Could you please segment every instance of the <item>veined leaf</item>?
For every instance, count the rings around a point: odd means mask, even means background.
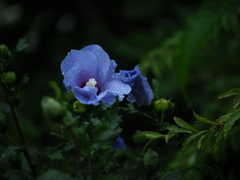
[[[190,125],[185,121],[177,117],[174,117],[174,120],[176,123],[177,124],[181,127],[187,129],[191,131],[198,132],[198,130],[197,130],[193,127]]]
[[[236,95],[240,95],[240,88],[236,88],[234,89],[233,89],[219,96],[218,99],[226,98],[227,97]]]
[[[233,112],[229,112],[230,114],[229,118],[227,119],[225,123],[223,128],[224,136],[225,140],[227,137],[227,135],[229,131],[237,120],[240,118],[240,108],[238,108],[239,109],[235,109]]]
[[[202,143],[205,138],[207,134],[208,133],[204,134],[199,138],[197,145],[197,147],[200,151],[202,148]]]
[[[234,109],[238,107],[240,104],[240,95],[238,95],[233,99],[234,103],[232,108]]]
[[[215,125],[219,125],[222,123],[218,123],[210,121],[207,119],[202,117],[195,113],[195,111],[193,111],[193,114],[195,118],[201,122],[210,124]]]
[[[202,131],[195,133],[189,136],[183,143],[183,151],[193,140],[194,139],[201,135],[201,134],[205,133],[205,131]]]
[[[223,137],[223,131],[221,131],[217,133],[217,137],[213,147],[214,153],[216,153],[218,149],[219,145],[218,147],[220,141]]]

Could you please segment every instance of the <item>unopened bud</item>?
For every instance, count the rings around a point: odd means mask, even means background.
[[[162,113],[165,112],[171,108],[171,102],[172,101],[168,100],[162,98],[158,100],[157,99],[154,103],[154,106],[157,111],[161,111]]]
[[[86,105],[79,102],[80,101],[75,101],[73,104],[73,108],[74,112],[75,112],[80,114],[85,112],[86,110]]]
[[[58,119],[63,117],[65,112],[65,109],[58,101],[51,97],[46,97],[48,96],[44,97],[43,96],[41,103],[42,108],[44,113],[47,118],[52,119]]]
[[[11,85],[16,82],[16,74],[13,72],[5,72],[7,73],[3,73],[1,77],[1,80],[4,84]]]
[[[1,44],[0,47],[0,59],[4,59],[8,57],[10,53],[9,49],[5,44]]]

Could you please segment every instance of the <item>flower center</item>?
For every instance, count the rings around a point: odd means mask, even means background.
[[[86,86],[95,87],[97,83],[97,82],[94,78],[90,78],[86,84]]]

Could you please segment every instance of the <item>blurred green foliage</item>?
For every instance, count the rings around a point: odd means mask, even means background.
[[[239,165],[237,158],[240,146],[240,139],[237,135],[240,125],[238,121],[239,112],[236,103],[231,110],[232,102],[228,99],[216,100],[219,95],[231,89],[238,87],[240,78],[239,70],[240,64],[240,1],[236,0],[172,0],[168,1],[154,0],[125,0],[116,2],[108,0],[103,2],[92,0],[88,1],[76,0],[52,2],[46,1],[32,1],[28,0],[18,1],[0,0],[0,44],[4,44],[11,49],[18,51],[28,47],[25,41],[17,39],[29,33],[30,42],[29,47],[23,52],[15,56],[14,63],[9,64],[5,70],[16,72],[16,81],[25,82],[28,78],[25,73],[29,74],[30,79],[21,95],[18,103],[22,126],[27,142],[41,148],[58,144],[60,138],[49,134],[54,131],[60,131],[57,120],[51,121],[45,118],[41,105],[42,96],[53,96],[57,86],[53,84],[52,79],[61,87],[62,83],[60,64],[70,49],[79,49],[89,44],[100,44],[119,65],[119,69],[132,69],[136,64],[140,64],[140,68],[150,81],[155,93],[156,100],[162,98],[171,99],[175,109],[163,118],[166,122],[178,124],[186,134],[190,123],[196,123],[194,119],[207,123],[212,119],[216,119],[225,114],[224,118],[230,118],[229,124],[223,127],[226,131],[219,131],[220,136],[214,137],[218,132],[214,132],[210,135],[204,131],[206,125],[194,124],[194,128],[202,129],[192,136],[179,135],[181,142],[188,146],[181,152],[180,142],[174,142],[173,136],[164,136],[165,140],[160,142],[154,149],[162,152],[158,157],[161,171],[156,173],[156,179],[160,176],[164,179],[204,179],[208,178],[235,179]],[[136,130],[145,131],[152,131],[155,127],[149,119],[138,114],[129,113],[123,113],[122,121],[123,136],[128,146],[138,149],[139,147],[134,147],[132,137]],[[15,128],[11,120],[10,110],[4,101],[4,97],[0,96],[0,107],[4,114],[4,122],[8,120],[8,131],[9,137],[17,137],[16,132],[10,130]],[[21,158],[17,147],[12,146],[7,149],[0,149],[1,154],[6,157],[10,156],[11,164]],[[49,174],[61,176],[68,180],[68,175],[54,170],[49,170],[39,178],[44,180]],[[57,160],[49,167],[55,167],[62,159],[62,152],[56,151],[48,157]],[[132,161],[123,167],[136,171]],[[6,144],[0,134],[0,144]],[[135,155],[133,161],[139,162],[139,157]],[[108,179],[119,178],[114,175],[109,175]],[[149,149],[149,157],[156,156]],[[64,169],[64,165],[59,165],[59,170]],[[59,100],[61,95],[57,94],[55,99]],[[111,169],[111,165],[107,165],[106,170]],[[175,129],[167,129],[172,132],[178,131]],[[35,147],[32,147],[31,152],[35,153]],[[193,108],[198,114],[192,113]],[[99,123],[96,118],[93,123]],[[166,150],[166,141],[169,149]],[[227,140],[223,139],[228,136]]]

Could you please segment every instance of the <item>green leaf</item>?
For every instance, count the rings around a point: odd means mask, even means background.
[[[162,134],[157,132],[149,131],[146,131],[142,132],[145,136],[147,139],[158,139],[163,137],[166,136]]]
[[[150,148],[148,150],[144,155],[143,161],[146,168],[147,167],[149,169],[155,168],[157,166],[158,162],[158,154]]]
[[[240,104],[240,95],[237,95],[233,100],[234,103],[232,108],[234,109],[238,107]]]
[[[202,148],[202,143],[205,138],[207,134],[208,133],[204,134],[199,138],[197,145],[197,147],[200,151]]]
[[[236,95],[240,95],[240,88],[234,88],[236,89],[231,89],[231,90],[219,96],[218,99],[226,98],[227,97]]]
[[[205,133],[205,131],[202,131],[195,133],[191,135],[186,139],[185,140],[183,143],[183,151],[188,145],[189,147],[189,145],[193,140],[194,139],[201,135],[201,134]]]
[[[179,80],[180,86],[185,93],[185,85],[187,80],[189,76],[189,72],[192,64],[196,56],[200,51],[203,46],[213,37],[215,36],[217,31],[221,25],[221,19],[225,12],[229,1],[227,0],[218,0],[220,1],[212,0],[204,0],[201,7],[197,13],[190,18],[188,25],[185,31],[184,31],[182,40],[179,45],[179,49],[177,49],[178,71],[177,73]]]
[[[75,180],[78,178],[74,178],[69,175],[57,170],[48,170],[46,171],[37,178],[37,180]]]
[[[61,138],[65,138],[64,137],[63,135],[56,132],[50,132],[50,135],[56,136]]]
[[[158,140],[159,139],[149,139],[147,143],[145,145],[143,149],[143,152],[145,152],[147,147],[148,147],[152,144],[156,143]]]
[[[216,123],[208,120],[208,119],[201,117],[197,114],[196,115],[195,111],[193,111],[193,114],[195,118],[201,122],[210,124],[215,125],[219,125],[223,123]]]
[[[174,126],[168,126],[165,128],[169,130],[169,133],[191,133],[193,132],[182,128],[181,128]]]
[[[193,127],[190,125],[185,121],[177,117],[174,117],[174,120],[176,123],[177,124],[181,127],[187,129],[191,131],[198,132],[198,130],[197,130]]]
[[[22,74],[24,75],[22,76],[19,84],[17,88],[18,90],[22,90],[20,89],[28,82],[30,78],[28,74],[29,73],[24,73],[26,74]]]
[[[222,129],[218,130],[218,132],[214,135],[218,137],[216,139],[213,147],[214,153],[216,153],[218,149],[220,140],[223,138],[223,133],[224,135],[223,131],[220,130]]]
[[[170,139],[176,135],[175,133],[169,133],[171,134],[167,134],[165,137],[166,144],[167,143],[168,143]]]
[[[227,135],[230,130],[234,124],[240,117],[240,108],[237,109],[235,109],[232,113],[231,111],[228,119],[227,119],[225,123],[223,128],[224,136],[225,140],[227,137]]]
[[[25,49],[29,46],[30,35],[26,35],[25,37],[19,39],[17,44],[15,48],[15,51],[18,52],[19,52]]]
[[[64,159],[63,154],[62,156],[61,150],[57,150],[57,151],[52,152],[48,154],[48,157],[51,159],[55,160],[59,160]]]

